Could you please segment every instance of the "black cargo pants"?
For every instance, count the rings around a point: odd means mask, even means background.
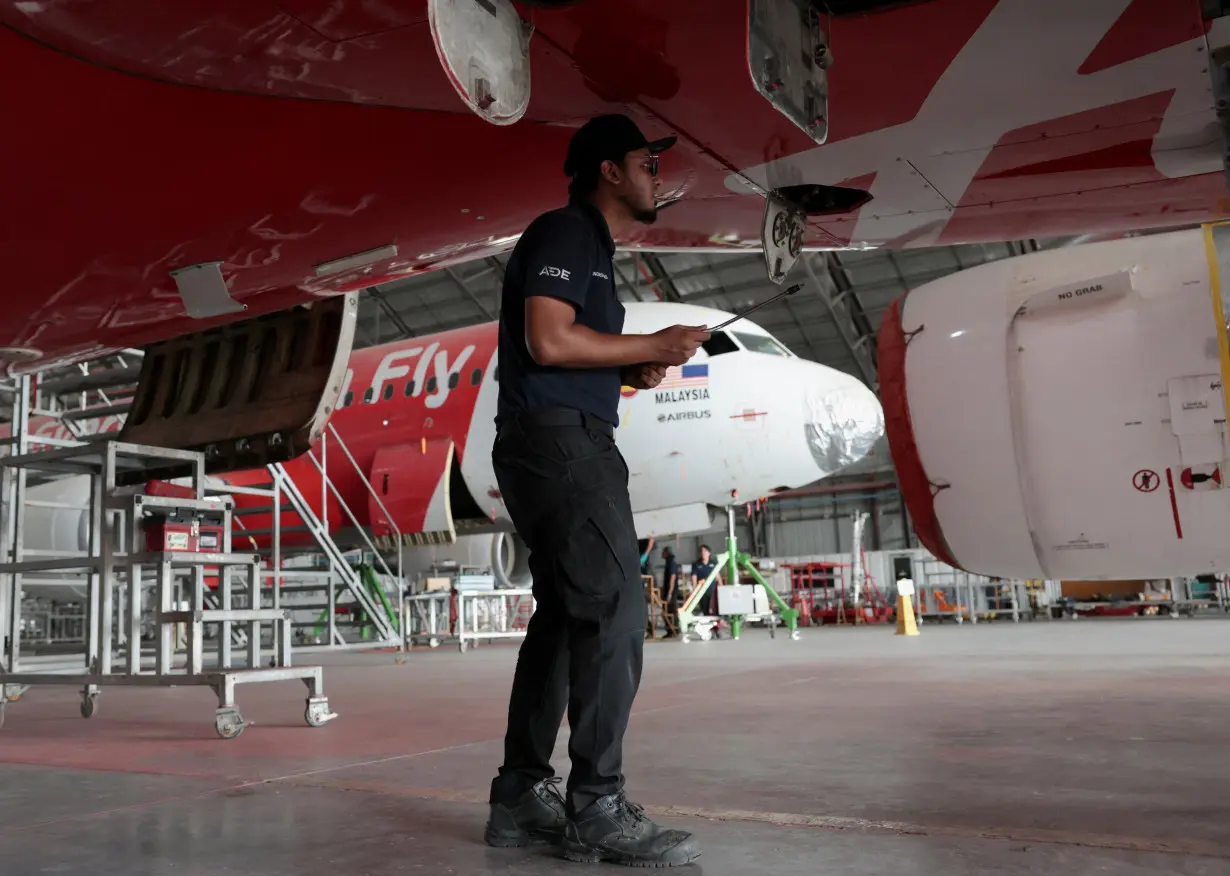
[[[569,813],[579,812],[598,798],[622,790],[622,742],[641,676],[646,613],[636,539],[628,492],[628,470],[606,423],[574,411],[540,412],[502,425],[493,450],[494,468],[503,500],[519,533],[528,546],[536,607],[519,653],[509,704],[504,763],[492,784],[490,802],[511,805],[523,791],[554,774],[550,761],[566,707],[569,717],[571,770],[567,784]],[[554,414],[557,421],[575,420],[578,425],[543,425]]]

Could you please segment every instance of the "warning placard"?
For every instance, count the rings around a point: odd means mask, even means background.
[[[1222,479],[1219,466],[1215,464],[1201,466],[1195,466],[1183,469],[1180,476],[1180,482],[1183,487],[1189,490],[1202,491],[1220,489],[1222,485]]]
[[[1133,478],[1133,484],[1136,490],[1141,492],[1148,493],[1155,491],[1158,487],[1160,483],[1160,479],[1157,473],[1151,470],[1143,469],[1136,472]]]

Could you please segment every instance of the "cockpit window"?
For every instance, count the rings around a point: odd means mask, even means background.
[[[715,356],[727,353],[736,352],[739,348],[725,331],[718,331],[711,334],[710,339],[702,344],[702,349],[710,356]]]
[[[784,357],[788,357],[792,354],[779,342],[770,336],[738,332],[730,333],[749,351]]]

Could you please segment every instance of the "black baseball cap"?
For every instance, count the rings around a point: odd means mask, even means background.
[[[627,153],[644,147],[652,154],[659,154],[675,144],[677,137],[670,136],[649,142],[632,119],[622,114],[608,114],[593,118],[576,131],[570,142],[564,165],[564,173],[568,176],[576,176],[588,169],[596,168],[605,160],[620,161]]]

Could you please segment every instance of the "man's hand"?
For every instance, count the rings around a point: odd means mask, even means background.
[[[622,385],[641,390],[647,390],[656,388],[664,378],[667,366],[659,364],[646,364],[626,367],[621,373],[621,379]]]
[[[676,325],[659,331],[649,336],[657,353],[652,359],[657,362],[673,366],[685,364],[702,344],[710,338],[710,334],[704,326],[684,326]]]

